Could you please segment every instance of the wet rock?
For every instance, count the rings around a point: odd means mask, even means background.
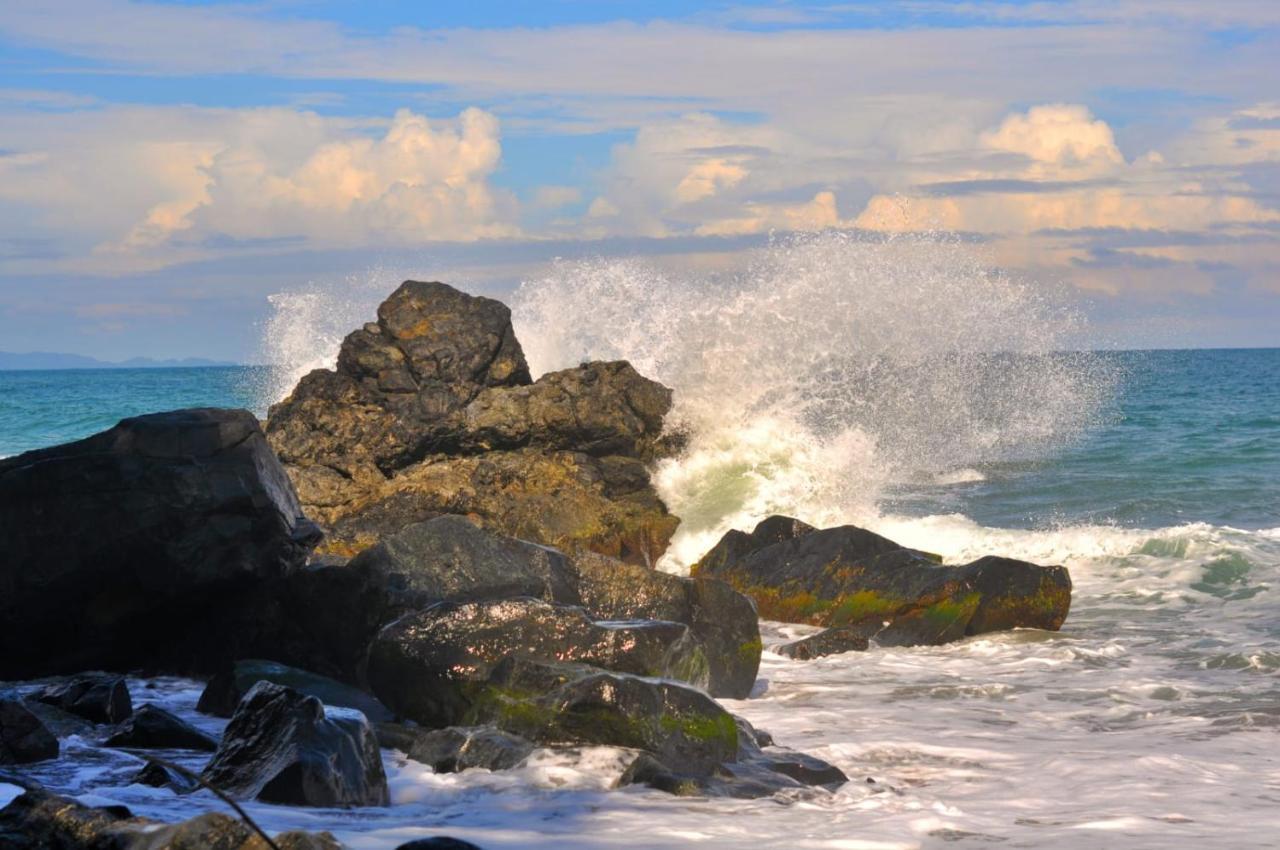
[[[496,667],[488,680],[475,688],[467,724],[492,724],[542,745],[570,745],[595,744],[632,748],[648,752],[665,764],[679,764],[689,775],[707,775],[718,766],[737,758],[738,732],[732,716],[703,692],[677,683],[608,672],[577,664],[552,664],[509,658]]]
[[[711,573],[768,546],[798,538],[817,529],[797,519],[781,515],[773,515],[761,521],[750,533],[731,528],[696,565],[695,571]]]
[[[463,517],[447,515],[407,527],[359,555],[348,567],[386,577],[400,596],[402,606],[408,609],[443,601],[462,602],[523,597],[573,604],[578,601],[574,572],[564,555],[554,549],[485,531]]]
[[[399,845],[395,850],[481,850],[478,846],[462,840],[444,836],[439,836],[415,840]]]
[[[599,551],[631,562],[652,564],[665,548],[677,524],[649,485],[645,463],[673,449],[672,439],[661,436],[662,420],[671,404],[670,390],[640,376],[628,363],[593,363],[545,375],[532,385],[505,306],[493,300],[469,296],[441,283],[405,282],[378,310],[378,321],[350,334],[342,345],[336,370],[318,370],[303,378],[288,399],[272,408],[266,431],[295,483],[305,508],[330,532],[325,551],[351,556],[407,526],[445,513],[464,514],[493,530],[572,551]]]
[[[194,409],[130,418],[109,430],[80,441],[0,460],[0,539],[5,540],[5,558],[0,561],[0,646],[38,646],[40,651],[0,653],[0,678],[21,679],[85,669],[191,669],[220,648],[203,639],[199,626],[243,590],[266,578],[282,575],[304,563],[320,532],[304,517],[286,473],[275,458],[253,415],[246,411]]]
[[[236,797],[290,805],[323,806],[387,806],[389,797],[377,742],[369,723],[358,713],[341,709],[326,709],[318,699],[269,682],[259,682],[246,694],[229,723],[215,755],[203,771],[204,780]]]
[[[197,711],[214,716],[230,717],[243,696],[260,680],[291,688],[301,693],[315,697],[328,706],[354,709],[362,712],[372,724],[392,720],[393,714],[374,697],[360,690],[324,676],[271,661],[259,659],[247,659],[237,662],[231,670],[214,676],[206,686],[197,704]]]
[[[267,850],[262,838],[242,821],[220,813],[207,813],[177,824],[144,830],[135,825],[131,829],[128,850],[237,850]],[[290,831],[274,836],[273,841],[280,850],[342,850],[342,846],[329,832],[311,833],[297,831]]]
[[[103,743],[106,747],[144,749],[184,749],[213,752],[217,749],[217,741],[167,710],[152,704],[143,704]]]
[[[451,727],[432,731],[414,730],[403,750],[410,759],[429,765],[438,773],[460,772],[472,768],[482,768],[488,770],[503,770],[516,767],[536,749],[532,743],[517,735],[510,734],[491,726],[475,727]]]
[[[167,788],[178,794],[186,794],[195,790],[200,786],[193,779],[156,761],[148,760],[144,766],[131,779],[132,784],[139,784],[159,788]]]
[[[753,598],[763,618],[828,626],[866,627],[865,633],[881,645],[940,644],[966,636],[1019,627],[1057,630],[1065,619],[1070,605],[1071,580],[1066,570],[1058,566],[1042,566],[1006,558],[987,557],[959,566],[942,566],[933,555],[904,547],[872,532],[851,525],[805,533],[755,549],[732,561],[703,560],[696,574],[719,577]]]
[[[719,580],[708,578],[689,579],[622,562],[593,553],[586,553],[576,557],[574,562],[579,574],[578,589],[584,607],[597,619],[617,620],[656,619],[685,623],[703,648],[709,667],[708,691],[712,696],[742,699],[749,695],[757,676],[762,646],[756,609],[750,599]]]
[[[133,713],[131,697],[125,679],[111,674],[91,673],[74,677],[68,680],[46,686],[31,696],[33,700],[50,705],[95,723],[106,724],[122,723]]]
[[[632,674],[667,677],[705,686],[708,666],[701,648],[683,624],[664,621],[593,622],[582,608],[558,605],[531,598],[463,604],[441,603],[422,611],[408,614],[384,628],[375,642],[370,656],[369,677],[374,693],[395,711],[431,728],[459,724],[471,710],[476,687],[488,678],[495,665],[507,658],[584,663]]]
[[[866,651],[869,647],[868,635],[879,631],[879,624],[872,623],[855,626],[843,626],[826,629],[818,633],[780,646],[775,650],[778,654],[799,660],[809,660],[829,655],[855,651]]]
[[[32,763],[57,758],[60,749],[58,740],[46,727],[21,701],[12,699],[0,699],[0,765]]]

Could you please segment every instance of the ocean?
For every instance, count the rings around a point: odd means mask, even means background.
[[[514,771],[435,775],[423,765],[387,757],[393,807],[353,811],[246,806],[269,829],[328,829],[353,848],[388,850],[414,837],[446,833],[492,848],[704,847],[883,848],[1275,847],[1280,817],[1280,349],[1059,353],[1059,308],[1032,305],[1007,282],[976,311],[959,316],[943,291],[929,289],[930,327],[924,313],[855,354],[831,329],[853,325],[860,341],[887,326],[892,311],[814,312],[776,286],[745,288],[713,309],[689,309],[653,275],[618,308],[617,288],[638,279],[636,269],[597,264],[557,271],[565,286],[525,289],[514,299],[517,329],[537,373],[588,356],[627,356],[677,390],[673,422],[691,435],[686,452],[654,469],[654,483],[685,524],[661,568],[681,572],[728,527],[746,527],[767,513],[784,510],[816,523],[852,521],[955,562],[995,553],[1068,566],[1074,582],[1073,607],[1062,631],[986,635],[942,647],[882,648],[801,662],[766,651],[754,695],[725,705],[789,746],[837,763],[852,780],[835,794],[809,799],[726,800],[678,799],[648,789],[608,790],[625,765],[617,751],[601,747],[538,757]],[[85,436],[133,413],[194,405],[245,406],[259,413],[297,373],[212,369],[0,373],[0,455]],[[142,762],[124,753],[101,750],[93,761],[60,760],[34,773],[56,789],[168,820],[221,806],[205,793],[184,797],[123,782]],[[198,683],[165,679],[134,683],[136,700],[158,700],[215,733],[222,722],[193,713]],[[595,340],[576,332],[575,308],[613,329]],[[766,648],[811,629],[765,623]],[[768,291],[769,322],[751,327],[761,301],[743,298]],[[996,339],[1013,342],[1014,354],[987,355]],[[810,274],[821,274],[812,254],[802,258]],[[759,280],[777,280],[775,267],[758,272]]]

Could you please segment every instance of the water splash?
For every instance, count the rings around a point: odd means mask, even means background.
[[[898,236],[873,239],[831,231],[781,240],[756,254],[741,273],[698,277],[674,275],[635,259],[559,262],[547,275],[523,283],[514,300],[515,324],[535,374],[590,359],[624,358],[677,391],[671,422],[691,436],[687,452],[657,469],[654,484],[683,523],[664,566],[678,570],[700,556],[726,529],[749,525],[770,512],[787,512],[819,524],[871,521],[886,486],[963,472],[993,461],[1039,456],[1076,438],[1097,421],[1116,383],[1115,367],[1092,354],[1067,352],[1084,331],[1083,320],[1064,300],[985,265],[979,248],[951,236]]]

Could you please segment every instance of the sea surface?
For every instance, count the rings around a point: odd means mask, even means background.
[[[388,810],[301,810],[250,803],[249,811],[271,829],[328,829],[355,848],[388,849],[414,837],[446,833],[492,848],[690,847],[885,848],[1275,847],[1280,833],[1280,349],[1100,353],[1114,380],[1107,400],[1078,434],[1025,458],[997,458],[884,482],[862,520],[884,534],[959,561],[991,552],[1067,565],[1075,583],[1072,612],[1061,632],[992,634],[943,647],[881,649],[799,663],[766,651],[755,695],[726,705],[787,744],[838,764],[853,780],[835,794],[753,801],[678,799],[647,789],[608,790],[625,766],[625,755],[606,747],[538,757],[514,772],[439,775],[388,750],[385,757],[394,803]],[[264,414],[264,369],[206,369],[0,372],[0,454],[8,455],[88,435],[132,414],[188,406],[243,406]],[[127,782],[140,760],[72,738],[62,759],[33,772],[38,779],[92,803],[122,802],[141,814],[171,819],[221,807],[207,792],[183,798]],[[731,482],[737,511],[787,476],[786,470],[753,468],[721,453],[719,466],[688,457],[657,473],[669,501],[707,512],[690,494],[691,479],[725,489],[714,477],[754,477],[755,497]],[[132,683],[136,702],[159,701],[214,732],[222,722],[194,713],[199,684],[167,679]],[[808,631],[805,627],[766,624],[767,646]],[[721,523],[744,519],[724,508]],[[0,785],[0,802],[16,789]]]

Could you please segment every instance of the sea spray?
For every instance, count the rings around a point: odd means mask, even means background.
[[[981,249],[952,235],[867,236],[831,231],[777,240],[735,274],[697,276],[661,271],[638,259],[559,262],[546,274],[523,283],[513,302],[516,329],[536,374],[590,359],[625,359],[677,391],[671,425],[690,435],[687,452],[657,468],[654,483],[683,524],[664,566],[682,571],[728,528],[749,526],[767,513],[788,512],[816,523],[875,520],[879,498],[893,484],[973,475],[984,462],[1040,457],[1078,437],[1099,419],[1118,377],[1112,361],[1069,350],[1086,331],[1080,314],[1063,298],[984,264]]]

